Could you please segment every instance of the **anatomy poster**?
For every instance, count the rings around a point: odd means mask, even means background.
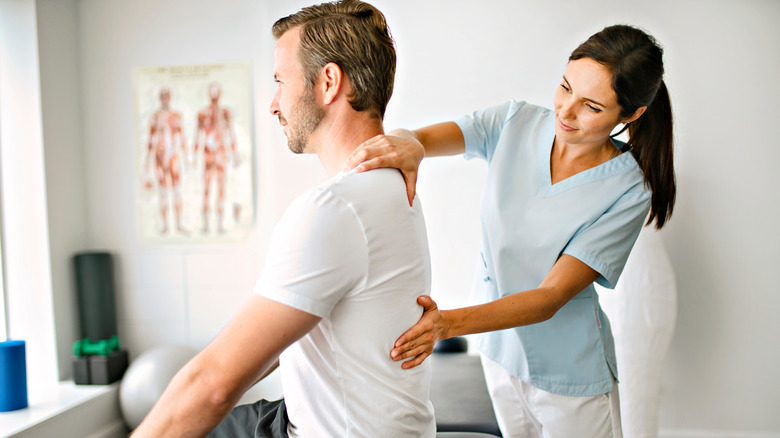
[[[251,74],[249,64],[218,64],[145,67],[134,68],[133,75],[135,105],[137,216],[139,238],[143,244],[186,244],[242,242],[251,234],[255,221],[253,154]]]

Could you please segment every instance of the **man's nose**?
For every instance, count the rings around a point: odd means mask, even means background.
[[[278,90],[274,95],[269,108],[271,115],[279,116],[280,112],[278,101],[278,93],[279,95]]]

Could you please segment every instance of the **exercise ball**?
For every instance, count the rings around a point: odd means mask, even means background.
[[[635,437],[656,438],[659,432],[659,412],[663,365],[675,328],[677,312],[677,290],[674,270],[658,231],[650,227],[643,227],[629,256],[622,274],[613,291],[605,290],[597,285],[600,303],[611,324],[614,339],[619,378],[619,397],[623,436],[627,438]]]
[[[126,371],[120,385],[120,407],[125,422],[131,429],[135,429],[150,411],[176,373],[198,352],[191,347],[180,345],[167,345],[154,348],[139,355],[130,365]]]

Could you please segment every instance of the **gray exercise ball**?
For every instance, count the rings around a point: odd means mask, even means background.
[[[123,377],[120,387],[120,407],[125,422],[131,429],[135,429],[150,411],[176,373],[198,352],[191,347],[180,345],[167,345],[154,348],[141,354],[130,364]]]

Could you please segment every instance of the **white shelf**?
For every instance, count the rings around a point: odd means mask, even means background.
[[[32,382],[28,382],[28,400],[29,404],[27,408],[9,412],[0,412],[0,437],[25,437],[46,436],[45,431],[51,428],[66,428],[59,430],[58,436],[67,436],[71,433],[75,436],[91,436],[98,430],[121,421],[118,402],[119,382],[109,385],[76,385],[71,381],[44,384]]]

